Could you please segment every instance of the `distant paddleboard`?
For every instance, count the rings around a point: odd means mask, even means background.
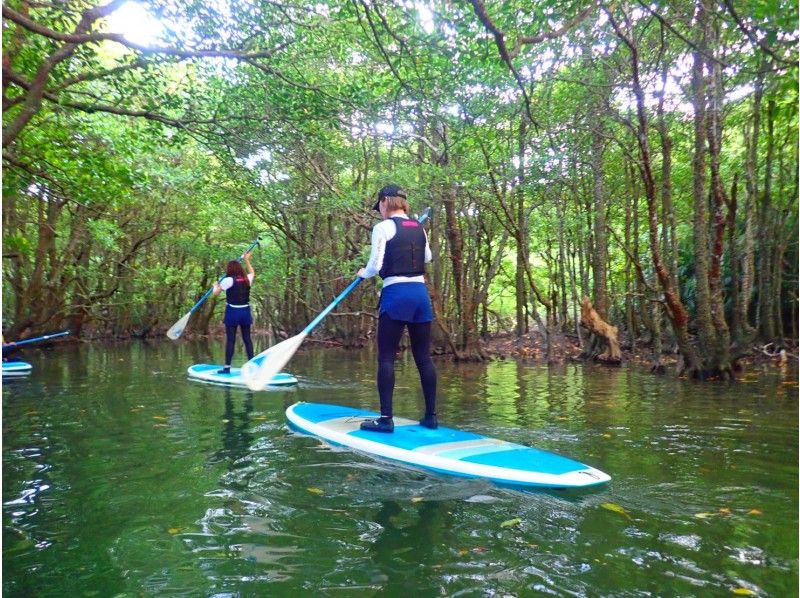
[[[360,431],[360,423],[366,419],[378,417],[377,413],[343,406],[299,402],[289,407],[286,412],[290,425],[301,432],[321,438],[331,443],[355,449],[376,457],[381,457],[446,474],[475,478],[483,478],[504,485],[555,488],[584,488],[608,482],[612,478],[603,472],[573,460],[544,451],[472,433],[444,427],[433,430],[420,426],[418,422],[395,417],[394,433]]]
[[[246,387],[246,384],[241,375],[241,368],[231,368],[229,373],[225,374],[218,373],[223,365],[207,364],[195,364],[188,368],[188,375],[192,378],[209,382],[228,385]],[[287,373],[277,373],[268,384],[268,386],[283,386],[294,385],[298,383],[297,378]]]
[[[3,376],[21,376],[30,374],[32,370],[32,365],[26,362],[20,361],[4,361],[2,364],[2,372]]]

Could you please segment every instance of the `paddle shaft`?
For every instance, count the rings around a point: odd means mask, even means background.
[[[348,295],[365,279],[359,276],[350,283],[346,289],[341,293],[300,333],[307,336],[322,320],[326,316]],[[425,222],[429,218],[431,209],[429,206],[423,213],[418,220],[420,224]]]
[[[3,346],[3,350],[12,349],[24,345],[32,343],[37,342],[48,340],[59,337],[68,335],[71,333],[68,331],[64,331],[62,332],[54,333],[41,336],[29,339],[26,339],[14,342],[11,344]]]
[[[351,292],[365,279],[356,276],[356,279],[351,282],[346,289],[335,298],[317,317],[304,328],[301,334],[306,335],[310,333],[321,321],[326,316]]]
[[[193,313],[201,306],[214,290],[214,287],[212,286],[189,311],[189,315]],[[246,253],[247,253],[256,247],[259,243],[260,239],[258,239],[253,242],[243,254],[236,261],[241,261]],[[221,283],[223,279],[228,275],[224,273],[217,282],[217,284]]]

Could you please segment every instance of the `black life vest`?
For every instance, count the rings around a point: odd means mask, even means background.
[[[249,303],[250,285],[247,277],[234,277],[232,286],[226,290],[226,300],[228,304],[235,305],[244,305]]]
[[[423,227],[417,220],[398,217],[392,217],[396,227],[395,236],[386,243],[383,263],[379,275],[384,279],[391,276],[416,276],[423,275],[425,271],[425,255],[426,239]]]

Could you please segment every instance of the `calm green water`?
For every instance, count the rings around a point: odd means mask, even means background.
[[[768,370],[735,386],[690,383],[652,375],[633,366],[616,370],[570,364],[557,369],[506,362],[466,367],[439,362],[441,423],[557,452],[609,472],[612,484],[590,492],[526,492],[497,488],[485,482],[446,477],[380,462],[287,431],[283,410],[299,399],[376,408],[372,354],[313,349],[295,356],[287,370],[301,378],[299,388],[255,393],[189,381],[184,372],[191,363],[221,361],[222,345],[166,342],[24,353],[35,366],[30,378],[3,383],[3,596],[28,596],[728,596],[748,589],[761,597],[798,595],[798,394],[795,371]],[[399,365],[395,414],[415,418],[421,405],[413,361],[406,357]]]

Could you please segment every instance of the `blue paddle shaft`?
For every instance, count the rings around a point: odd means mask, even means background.
[[[349,284],[347,288],[341,293],[302,331],[305,334],[310,333],[320,322],[331,311],[351,292],[361,283],[364,279],[359,276]]]
[[[311,321],[307,327],[303,329],[302,334],[308,334],[348,295],[361,283],[364,279],[359,276],[349,284],[347,288],[334,299],[314,320]],[[429,218],[431,209],[429,206],[423,213],[418,220],[421,223],[423,223]]]
[[[212,286],[200,299],[190,310],[190,314],[194,313],[205,301],[210,295],[213,291],[214,287]],[[246,253],[247,253],[256,247],[259,243],[259,238],[248,247],[248,248],[236,261],[241,261]],[[221,283],[226,276],[226,274],[222,274],[224,275],[218,279],[217,284]]]
[[[64,331],[62,332],[54,333],[40,336],[34,338],[17,341],[7,346],[3,346],[3,350],[16,348],[16,347],[32,343],[52,339],[71,334],[69,331]]]

